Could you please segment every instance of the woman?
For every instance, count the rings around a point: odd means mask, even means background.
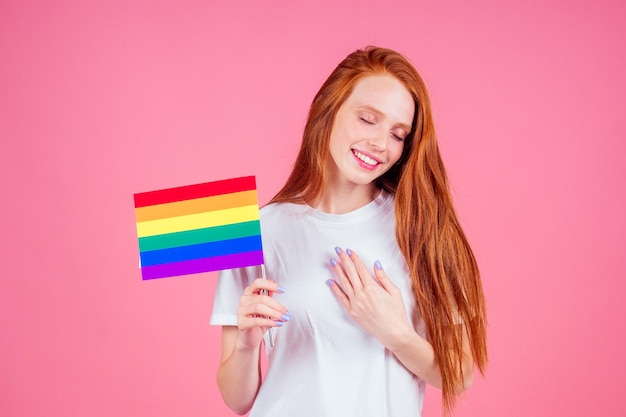
[[[485,305],[477,264],[454,211],[448,183],[435,138],[430,104],[424,83],[412,65],[402,55],[387,49],[371,47],[351,53],[333,72],[313,100],[294,170],[282,189],[261,212],[265,265],[269,280],[262,280],[259,267],[224,271],[219,280],[211,323],[222,325],[222,355],[217,382],[226,404],[237,413],[253,416],[420,416],[426,382],[442,389],[444,412],[450,414],[456,396],[471,384],[475,366],[482,374],[487,363]],[[269,366],[263,381],[260,372],[261,342],[264,338]],[[271,348],[267,328],[275,328],[275,345]]]

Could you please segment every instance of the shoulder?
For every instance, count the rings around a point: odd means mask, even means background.
[[[307,214],[307,206],[291,203],[273,203],[263,206],[260,210],[260,217],[263,222],[269,222],[277,220],[285,220],[291,217],[300,217]]]
[[[306,208],[307,206],[290,203],[272,203],[262,207],[260,210],[260,219],[263,232],[273,233],[283,231],[287,231],[293,228],[297,224],[301,223],[301,220],[308,215]]]

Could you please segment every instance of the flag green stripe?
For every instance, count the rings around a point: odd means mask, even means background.
[[[261,234],[259,219],[252,221],[244,222],[227,225],[204,228],[139,238],[139,251],[143,252],[197,244],[206,243],[252,236]]]

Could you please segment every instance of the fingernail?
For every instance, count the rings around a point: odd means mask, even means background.
[[[348,256],[351,256],[352,255],[352,251],[350,249],[346,249],[346,252]]]
[[[341,254],[342,251],[341,248],[337,246],[336,248],[335,246],[335,250],[337,254]]]
[[[279,286],[277,290],[277,292],[282,293],[283,293],[287,290],[284,287],[280,286]]]
[[[375,263],[375,268],[379,270],[382,270],[382,266],[379,260],[376,260]]]
[[[289,321],[290,317],[290,316],[286,314],[282,314],[281,317],[282,321],[285,322]]]
[[[326,283],[330,288],[334,283],[334,281],[332,279],[328,279],[326,282]]]
[[[280,321],[276,321],[275,324],[276,322],[276,326],[281,327],[284,325],[284,322]]]
[[[337,264],[336,260],[333,257],[332,259],[331,257],[330,262],[332,266],[336,266]]]

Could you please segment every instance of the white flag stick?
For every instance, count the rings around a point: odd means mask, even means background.
[[[267,330],[269,331],[270,347],[273,348],[274,346],[274,328],[271,327]],[[261,264],[262,275],[263,279],[267,279],[266,275],[265,268],[264,264]],[[267,295],[268,295],[268,291],[267,290],[263,290],[264,294]]]

